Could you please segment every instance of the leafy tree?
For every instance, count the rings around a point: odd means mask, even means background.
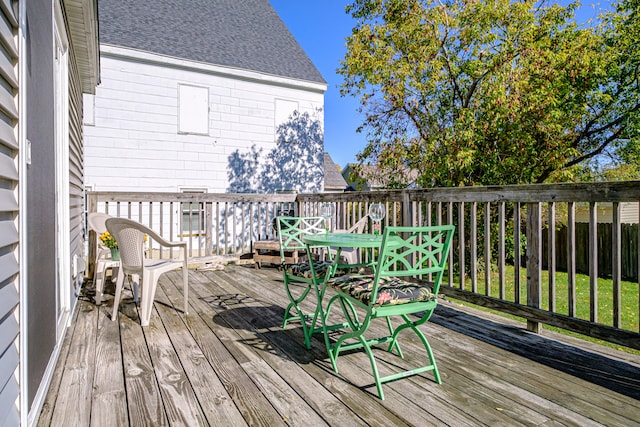
[[[592,159],[605,153],[620,158],[630,146],[638,143],[640,96],[639,82],[640,34],[637,0],[623,0],[616,4],[614,11],[602,16],[598,26],[580,27],[575,23],[574,16],[578,2],[565,7],[540,0],[357,0],[346,8],[358,22],[347,40],[347,52],[338,71],[344,76],[341,93],[359,97],[366,119],[359,129],[368,133],[369,143],[359,155],[359,160],[373,163],[383,170],[414,169],[420,171],[419,184],[445,186],[526,183],[573,179],[571,174]]]

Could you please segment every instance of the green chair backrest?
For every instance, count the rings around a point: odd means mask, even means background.
[[[420,226],[416,227],[394,226],[387,226],[384,231],[382,244],[377,264],[375,283],[371,300],[376,302],[378,278],[386,276],[405,276],[419,277],[425,275],[433,275],[432,293],[437,294],[445,270],[455,228],[453,225],[443,225],[439,226]]]
[[[325,226],[326,222],[325,217],[299,217],[279,216],[277,219],[277,227],[281,253],[284,262],[284,250],[301,250],[306,249],[306,245],[302,240],[303,235],[322,233],[326,232]]]

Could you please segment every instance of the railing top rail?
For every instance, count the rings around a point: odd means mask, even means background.
[[[572,183],[487,186],[436,188],[404,190],[388,190],[364,192],[331,193],[313,194],[299,194],[297,200],[303,202],[311,202],[321,200],[363,202],[370,202],[382,199],[390,201],[403,201],[403,194],[408,194],[410,201],[451,202],[494,202],[505,201],[525,203],[533,202],[640,202],[640,181],[625,181],[621,182]]]
[[[374,202],[383,199],[391,202],[412,201],[441,202],[498,202],[503,201],[524,203],[549,202],[640,202],[640,181],[624,181],[620,182],[542,184],[437,188],[402,190],[381,190],[362,192],[299,194],[209,193],[194,193],[160,192],[145,193],[133,192],[109,192],[91,191],[87,194],[96,197],[97,202],[185,202],[190,201],[243,203],[316,202],[323,201],[346,202]]]
[[[296,194],[262,194],[244,193],[240,194],[230,193],[204,193],[150,192],[145,193],[137,192],[109,192],[91,191],[86,194],[96,197],[98,202],[183,202],[203,201],[204,202],[296,202]]]

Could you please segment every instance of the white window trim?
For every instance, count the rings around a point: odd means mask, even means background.
[[[71,280],[70,255],[69,160],[69,84],[68,77],[69,73],[68,60],[69,45],[67,37],[63,14],[59,3],[55,0],[54,4],[53,41],[54,58],[55,116],[56,172],[56,202],[58,230],[56,239],[58,271],[57,298],[56,302],[58,320],[57,331],[59,339],[66,329],[71,304],[70,287]]]
[[[210,123],[209,117],[210,113],[209,99],[210,99],[208,87],[200,86],[189,84],[179,83],[177,88],[178,106],[178,119],[177,123],[178,129],[178,134],[209,135]],[[191,90],[193,96],[198,95],[204,95],[204,105],[188,105],[187,100],[182,98],[188,96],[187,90]]]
[[[206,231],[205,229],[206,225],[206,212],[204,208],[200,209],[200,222],[201,226],[196,229],[191,228],[186,230],[184,228],[184,205],[187,203],[180,203],[178,218],[179,222],[178,227],[179,233],[182,237],[197,236],[205,235]],[[207,187],[179,187],[178,191],[182,193],[198,193],[203,194],[208,192]],[[192,212],[190,220],[192,225],[194,220],[198,222],[198,216],[194,216]]]

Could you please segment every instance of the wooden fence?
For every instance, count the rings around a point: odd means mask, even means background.
[[[444,188],[386,191],[285,195],[158,193],[154,194],[89,192],[87,202],[88,212],[98,211],[133,218],[150,226],[168,238],[187,239],[192,256],[250,253],[253,241],[273,237],[272,219],[279,213],[292,211],[297,215],[319,215],[322,203],[334,203],[336,214],[331,220],[333,229],[349,227],[367,214],[369,204],[382,201],[388,209],[383,225],[454,224],[457,228],[454,249],[450,255],[448,274],[442,290],[446,295],[525,318],[529,330],[537,332],[544,323],[634,348],[640,349],[638,265],[638,227],[623,227],[620,221],[619,203],[624,202],[640,203],[640,182],[632,182]],[[602,203],[613,203],[613,220],[609,234],[604,234],[608,227],[597,223],[597,206]],[[578,203],[589,205],[590,221],[586,226],[575,223],[575,208]],[[611,286],[606,289],[599,288],[599,277],[603,273],[611,277]],[[584,271],[588,277],[588,289],[582,289],[576,274]],[[626,272],[635,272],[635,285],[630,289],[622,277],[633,277]],[[568,296],[566,306],[561,306],[558,292]],[[610,309],[601,303],[603,292],[611,303]],[[557,281],[558,271],[567,271],[562,283]],[[90,250],[95,249],[95,236],[90,236]],[[556,233],[544,232],[549,228],[561,230]],[[626,241],[624,233],[631,233]]]
[[[620,225],[621,241],[620,268],[621,279],[629,281],[638,281],[638,261],[639,257],[638,250],[639,246],[638,241],[638,224],[627,224],[623,223]],[[610,278],[613,272],[613,254],[610,250],[613,234],[613,223],[599,223],[597,229],[597,242],[598,262],[597,269],[599,277]],[[575,223],[575,264],[576,273],[589,274],[589,223]],[[556,254],[556,270],[568,272],[568,260],[570,256],[567,245],[568,237],[568,228],[565,224],[555,228]],[[549,264],[548,257],[549,245],[548,228],[544,228],[543,233],[543,259],[542,268],[547,269]]]

